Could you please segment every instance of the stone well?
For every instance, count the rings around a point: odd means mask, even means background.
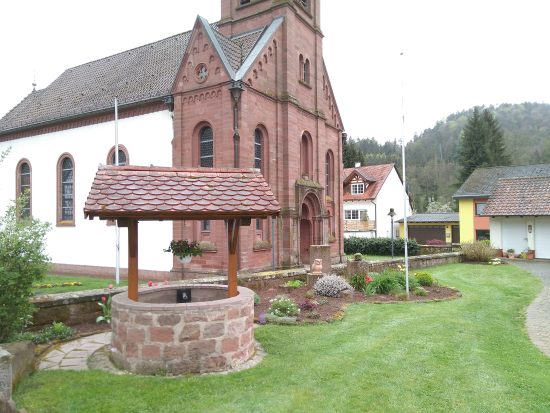
[[[114,362],[130,372],[141,374],[156,374],[161,372],[174,375],[228,370],[238,364],[247,360],[254,352],[253,318],[254,314],[254,294],[252,290],[240,286],[236,297],[228,298],[228,287],[224,285],[204,284],[206,285],[181,285],[161,286],[139,291],[139,302],[128,299],[127,294],[118,294],[112,298],[112,350],[111,355]],[[177,289],[191,288],[191,302],[177,304]]]

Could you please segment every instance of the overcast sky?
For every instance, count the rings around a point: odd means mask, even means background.
[[[548,54],[548,21],[550,2],[546,1],[410,1],[321,0],[321,28],[324,34],[324,57],[346,132],[354,138],[374,137],[381,142],[402,137],[401,79],[404,78],[405,137],[407,141],[449,114],[478,105],[487,104],[533,102],[550,102],[549,94],[550,58]],[[220,18],[220,0],[143,2],[129,1],[96,1],[87,5],[63,0],[33,1],[7,2],[3,7],[0,37],[2,43],[0,65],[0,118],[31,92],[35,70],[38,89],[46,87],[66,69],[190,30],[198,13],[212,23]]]

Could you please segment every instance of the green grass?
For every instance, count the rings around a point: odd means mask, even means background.
[[[107,288],[111,284],[116,285],[114,279],[107,279],[87,277],[61,276],[63,275],[47,275],[40,285],[49,284],[54,287],[48,288],[32,288],[33,293],[53,294],[56,293],[80,291],[86,290]],[[74,282],[81,282],[83,286],[55,287],[54,284],[64,284],[65,282],[69,283]],[[128,282],[121,279],[118,286],[127,286]],[[144,282],[139,282],[139,284],[144,284]]]
[[[17,390],[14,396],[17,406],[32,412],[385,412],[550,412],[550,359],[542,354],[530,341],[524,327],[524,311],[542,288],[538,279],[511,265],[489,266],[452,264],[428,269],[442,283],[460,288],[464,297],[457,300],[422,304],[406,303],[394,305],[356,304],[349,306],[343,322],[304,326],[265,325],[255,330],[255,336],[269,354],[257,367],[228,375],[185,379],[171,379],[111,375],[101,371],[40,371],[33,374]]]
[[[381,255],[363,255],[363,260],[369,261],[384,260],[392,259],[391,255],[387,256]],[[347,259],[354,259],[354,254],[347,254]],[[404,258],[404,255],[398,255],[394,254],[394,258]]]

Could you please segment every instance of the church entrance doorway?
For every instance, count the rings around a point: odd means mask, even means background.
[[[319,227],[321,223],[319,218],[320,214],[320,207],[319,202],[316,197],[309,193],[304,199],[301,207],[300,228],[300,254],[301,260],[304,265],[310,265],[310,247],[312,244],[319,243],[321,231]]]

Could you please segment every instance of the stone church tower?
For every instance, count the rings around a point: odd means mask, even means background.
[[[213,24],[198,16],[191,30],[150,44],[68,69],[46,88],[32,92],[0,120],[0,151],[13,147],[0,172],[3,184],[0,194],[0,208],[26,188],[32,189],[28,213],[54,224],[47,247],[57,274],[84,274],[107,277],[114,275],[114,227],[108,223],[85,222],[81,212],[99,163],[113,164],[114,99],[118,97],[121,141],[119,152],[121,161],[133,165],[175,166],[197,168],[197,178],[208,184],[209,168],[253,168],[261,171],[282,208],[281,216],[276,220],[260,219],[241,229],[238,248],[239,269],[242,273],[271,269],[274,262],[277,269],[294,267],[309,263],[309,245],[330,244],[333,263],[343,261],[342,138],[343,127],[322,55],[323,34],[320,25],[321,0],[221,0],[221,20]],[[149,279],[197,278],[224,273],[227,266],[227,240],[224,221],[145,222],[140,228],[140,273]],[[205,253],[184,266],[162,251],[171,239],[200,240]],[[240,188],[236,185],[230,192],[234,205],[250,201],[239,196]],[[190,196],[184,192],[171,191],[164,201],[170,209],[170,197]],[[125,256],[126,233],[122,230],[121,257]],[[259,194],[254,203],[260,208],[264,201]],[[93,247],[94,254],[89,254],[83,246]]]

